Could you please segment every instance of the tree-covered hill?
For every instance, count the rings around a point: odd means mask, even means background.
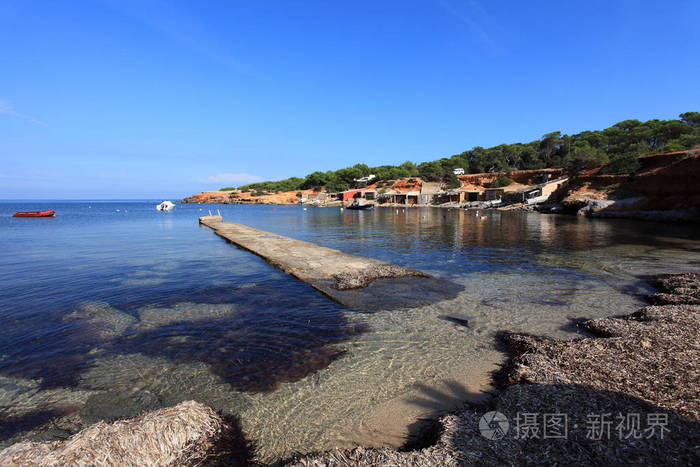
[[[430,181],[442,180],[454,183],[453,169],[461,167],[468,173],[497,172],[550,167],[565,167],[571,172],[606,164],[608,171],[620,173],[633,171],[638,163],[638,155],[696,148],[700,146],[700,112],[687,112],[672,120],[651,120],[644,122],[637,120],[625,120],[603,130],[587,131],[572,135],[564,135],[557,131],[544,135],[541,139],[527,143],[504,144],[489,148],[476,147],[453,156],[418,164],[408,161],[397,166],[387,165],[375,167],[359,164],[334,171],[314,172],[303,178],[293,177],[285,180],[254,183],[240,187],[242,191],[274,192],[325,187],[329,192],[341,191],[354,186],[353,180],[373,173],[379,181],[418,176]]]

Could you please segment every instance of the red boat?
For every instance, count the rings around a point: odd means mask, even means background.
[[[45,211],[22,212],[17,212],[13,214],[13,217],[54,217],[55,215],[55,211],[53,210],[47,210]]]

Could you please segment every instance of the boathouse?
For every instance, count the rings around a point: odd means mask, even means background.
[[[377,199],[377,191],[374,189],[370,189],[368,190],[363,190],[361,196],[363,198],[370,201],[373,201]]]
[[[449,190],[444,190],[440,192],[436,195],[436,201],[438,204],[453,203],[457,203],[461,202],[462,197],[461,192],[457,189],[453,189]]]
[[[419,200],[419,204],[424,205],[434,204],[437,200],[437,196],[441,190],[441,184],[436,182],[423,182],[421,187]]]
[[[354,189],[352,190],[347,190],[340,193],[340,197],[341,201],[347,201],[351,200],[355,198],[359,198],[361,193],[361,189]]]

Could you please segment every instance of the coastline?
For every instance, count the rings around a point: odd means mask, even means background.
[[[440,419],[433,432],[424,436],[436,442],[413,450],[369,449],[359,447],[349,450],[337,450],[289,459],[285,465],[303,467],[346,465],[461,465],[475,463],[486,465],[510,465],[566,462],[608,465],[624,463],[693,464],[700,460],[696,447],[700,441],[700,404],[693,389],[700,386],[700,305],[700,274],[660,275],[652,281],[659,293],[647,297],[652,304],[628,315],[584,321],[576,325],[591,336],[569,340],[559,340],[520,334],[501,334],[501,342],[508,354],[508,362],[493,376],[500,390],[488,405],[472,405]],[[517,436],[513,434],[514,424],[522,414],[561,414],[567,414],[567,437],[546,439],[535,431],[537,425]],[[504,415],[511,425],[502,439],[486,439],[480,417],[491,410]],[[629,415],[640,415],[639,432],[617,437],[620,427],[619,413],[629,420]],[[589,417],[609,414],[611,423],[598,425],[601,436],[588,436],[592,427]],[[661,420],[651,437],[644,424],[650,417]]]
[[[470,405],[442,418],[424,432],[424,436],[401,449],[359,447],[294,457],[278,464],[298,466],[369,465],[459,465],[477,463],[488,465],[536,463],[554,459],[600,464],[640,462],[696,464],[700,458],[694,447],[700,442],[700,402],[692,390],[700,385],[700,274],[659,275],[652,282],[659,292],[648,297],[651,304],[629,315],[583,321],[576,326],[591,337],[560,340],[521,334],[502,334],[500,340],[508,354],[507,363],[494,376],[498,391],[490,402],[480,405]],[[224,459],[237,465],[255,465],[252,446],[265,440],[248,441],[234,421],[220,419],[205,408],[183,403],[176,408],[150,412],[130,420],[92,426],[71,437],[69,442],[18,443],[0,452],[0,461],[6,465],[23,465],[57,459],[61,463],[69,445],[88,436],[119,429],[109,427],[130,425],[136,433],[145,421],[163,423],[176,432],[181,430],[197,442],[193,445],[167,439],[149,456],[174,455],[179,459],[205,459],[205,464],[215,464]],[[518,417],[522,414],[567,414],[569,431],[567,438],[517,437],[514,433]],[[479,428],[481,415],[496,410],[508,419],[511,425],[502,439],[487,439]],[[608,437],[589,439],[586,418],[592,414],[609,414],[613,421],[608,427]],[[642,419],[638,434],[629,438],[617,437],[617,414],[638,414]],[[206,425],[220,427],[209,431],[191,424],[185,428],[178,419],[162,414],[183,411],[192,416],[206,412]],[[650,437],[646,423],[649,416],[661,417],[663,424]],[[113,442],[132,444],[148,442],[149,436],[133,439],[125,432]],[[119,456],[107,441],[101,454]],[[236,439],[233,444],[224,441]]]
[[[365,186],[361,185],[336,193],[328,193],[322,186],[311,190],[298,190],[273,192],[225,191],[207,191],[184,198],[181,203],[254,204],[289,205],[299,204],[315,207],[346,207],[354,202],[382,207],[399,208],[417,207],[460,208],[483,210],[521,210],[571,214],[596,218],[621,218],[667,222],[700,222],[700,193],[696,179],[700,169],[700,152],[696,149],[647,155],[637,158],[638,166],[622,172],[612,170],[605,165],[569,173],[562,168],[553,168],[504,172],[473,173],[455,176],[455,189],[441,182],[429,182],[419,177],[377,181]],[[497,183],[501,178],[505,178],[502,184]]]
[[[377,204],[373,208],[388,209],[413,209],[420,208],[443,209],[461,209],[467,211],[490,212],[516,211],[535,212],[548,215],[559,214],[569,216],[579,216],[597,219],[625,219],[649,222],[669,222],[681,224],[685,223],[689,224],[700,223],[700,209],[693,207],[686,209],[650,210],[624,209],[619,205],[614,209],[604,209],[596,208],[596,203],[592,199],[590,203],[582,203],[578,206],[573,207],[560,203],[550,203],[526,206],[486,207],[479,208],[473,207],[464,207],[457,205],[408,205],[391,203]],[[299,206],[305,206],[299,203],[247,203],[199,202],[193,204],[224,205],[236,204],[241,205]],[[339,204],[331,206],[312,206],[313,209],[337,209],[346,207]]]

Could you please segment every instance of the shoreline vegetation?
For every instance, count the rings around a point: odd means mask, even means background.
[[[405,208],[426,207],[508,211],[519,210],[571,214],[600,218],[626,218],[655,221],[694,222],[700,221],[700,186],[695,182],[700,175],[700,149],[640,156],[634,173],[611,174],[605,166],[582,170],[570,176],[564,169],[539,169],[508,172],[482,173],[457,176],[458,188],[449,188],[445,183],[429,182],[419,177],[375,182],[369,185],[339,193],[311,190],[254,195],[240,190],[205,192],[183,199],[182,203],[305,205],[313,207],[346,207],[352,204],[369,204],[375,207]]]
[[[469,405],[440,419],[434,430],[420,443],[404,450],[357,448],[297,456],[279,464],[304,467],[360,465],[461,465],[472,463],[487,465],[551,463],[586,463],[605,465],[637,463],[687,465],[700,463],[700,401],[696,395],[700,382],[700,273],[664,274],[650,280],[659,292],[647,297],[651,305],[627,315],[576,322],[584,337],[560,340],[521,334],[501,334],[500,339],[509,360],[495,376],[498,389],[490,402],[481,406]],[[255,444],[265,440],[247,440],[234,418],[220,415],[195,402],[184,402],[174,407],[151,412],[129,420],[94,425],[64,441],[18,443],[0,452],[1,465],[48,465],[71,463],[126,463],[133,452],[157,465],[259,465],[254,459]],[[546,425],[522,424],[522,414],[539,417],[566,414],[566,437],[543,437]],[[482,414],[496,410],[510,422],[494,440],[488,425],[480,424]]]
[[[418,164],[408,161],[400,165],[370,167],[362,163],[334,171],[312,173],[303,178],[295,177],[278,181],[268,181],[204,192],[182,199],[183,203],[261,204],[297,204],[344,207],[354,202],[393,207],[429,206],[486,209],[520,209],[570,213],[594,217],[624,217],[648,220],[699,221],[700,189],[696,181],[700,173],[700,112],[685,112],[676,120],[626,120],[601,131],[586,131],[572,135],[564,135],[559,132],[548,133],[538,140],[527,143],[504,144],[490,148],[476,147],[450,157]]]

